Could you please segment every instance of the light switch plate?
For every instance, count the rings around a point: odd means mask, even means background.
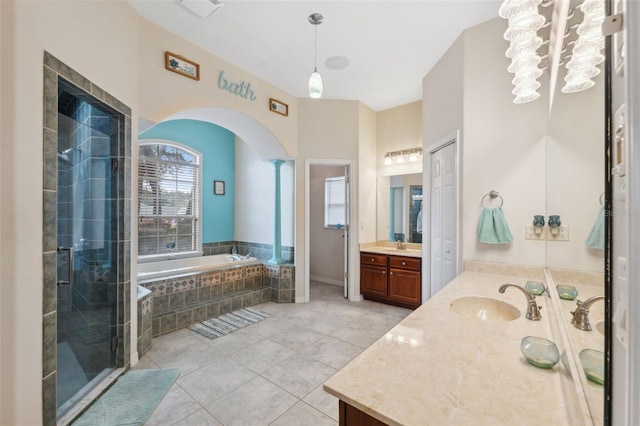
[[[531,224],[527,224],[529,225],[525,225],[525,239],[528,240],[545,240],[545,233],[543,228],[540,233],[536,233],[536,228]]]
[[[552,241],[569,241],[569,227],[566,225],[561,225],[561,226],[553,229],[548,227],[547,230],[547,240]],[[554,230],[557,230],[557,232],[553,233]]]

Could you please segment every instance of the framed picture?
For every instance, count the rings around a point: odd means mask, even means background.
[[[179,55],[166,51],[165,54],[165,68],[168,70],[196,80],[200,80],[200,75],[199,64],[189,60]]]
[[[225,195],[225,183],[224,181],[214,180],[213,185],[214,191],[214,195]]]
[[[288,116],[288,105],[284,103],[273,98],[269,98],[269,107],[270,111],[280,114],[284,116]]]

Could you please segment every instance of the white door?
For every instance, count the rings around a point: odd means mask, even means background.
[[[457,191],[456,172],[456,144],[452,143],[431,154],[431,196],[430,205],[431,241],[431,272],[430,293],[432,297],[457,275],[456,261],[457,257],[457,206],[456,195]]]

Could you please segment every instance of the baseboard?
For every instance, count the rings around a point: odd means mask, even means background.
[[[314,276],[310,276],[310,281],[316,281],[339,286],[343,286],[345,281],[341,281],[333,279],[321,277]]]
[[[306,297],[295,297],[295,303],[308,303],[309,301],[310,300]]]

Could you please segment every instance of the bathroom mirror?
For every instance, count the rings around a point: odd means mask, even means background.
[[[565,328],[578,369],[582,367],[579,354],[586,349],[604,352],[604,302],[598,299],[588,308],[592,331],[581,330],[571,324],[572,316],[571,312],[576,310],[576,300],[584,301],[594,296],[604,295],[604,246],[599,243],[604,241],[604,217],[600,210],[604,201],[605,107],[605,80],[602,72],[595,79],[595,86],[585,91],[567,94],[561,92],[565,70],[560,68],[558,81],[552,105],[549,111],[547,134],[546,215],[560,215],[561,226],[566,226],[563,239],[551,233],[551,229],[546,225],[545,264],[549,269],[556,285],[564,285],[577,288],[578,295],[575,300],[559,299],[560,318]],[[581,384],[594,424],[604,424],[604,386],[593,380],[595,376],[583,374],[578,370],[578,377],[572,378]]]
[[[422,244],[422,173],[409,174],[378,177],[377,186],[377,241],[399,241]]]

